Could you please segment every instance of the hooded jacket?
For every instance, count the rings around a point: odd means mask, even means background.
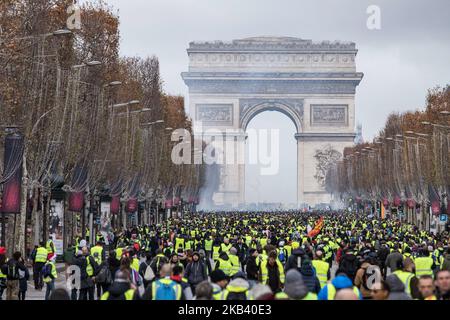
[[[310,292],[316,293],[316,294],[320,292],[321,288],[320,282],[315,273],[315,271],[310,261],[311,260],[308,260],[303,262],[301,267],[300,270],[299,270],[303,278],[304,283]]]
[[[293,269],[291,270],[290,270],[286,273],[285,286],[284,292],[288,295],[289,299],[296,300],[302,300],[308,293],[308,289],[303,280],[303,278],[301,274],[297,270]]]
[[[250,300],[249,288],[250,288],[249,284],[245,279],[241,278],[236,278],[229,283],[225,290],[223,290],[222,295],[222,300]]]
[[[297,269],[301,266],[301,262],[302,258],[305,254],[305,252],[303,249],[299,248],[295,249],[294,249],[288,259],[285,265],[285,272],[286,272],[291,269]]]
[[[405,291],[405,287],[403,283],[395,274],[391,274],[386,278],[386,282],[388,285],[390,289],[390,293],[387,300],[411,300],[411,298]]]
[[[130,284],[129,282],[115,282],[109,287],[108,291],[109,295],[108,300],[126,300],[125,295],[126,292],[131,289]]]
[[[195,262],[193,261],[188,264],[186,268],[185,275],[188,280],[189,283],[195,285],[205,280],[207,280],[207,276],[206,267],[204,263],[202,261],[199,254],[197,252],[193,254],[198,256],[198,261]]]

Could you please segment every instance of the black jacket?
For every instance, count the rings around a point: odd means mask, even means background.
[[[240,244],[236,244],[235,247],[237,250],[237,256],[239,257],[239,261],[243,264],[245,264],[245,262],[247,259],[248,250],[248,246],[244,243]]]
[[[285,265],[285,272],[286,272],[291,269],[295,269],[299,270],[301,266],[302,257],[306,254],[305,253],[303,249],[298,248],[294,250],[293,250],[287,261]]]
[[[84,289],[93,287],[94,285],[92,278],[87,274],[87,265],[88,267],[87,259],[88,259],[94,270],[94,276],[98,273],[99,269],[99,267],[92,256],[78,256],[80,257],[76,257],[73,261],[73,265],[79,266],[80,270],[80,289]]]
[[[258,271],[259,269],[257,265],[256,259],[257,258],[253,256],[249,256],[246,263],[246,267],[247,279],[249,280],[253,280],[257,281],[258,279]]]
[[[185,276],[190,284],[195,285],[205,280],[207,280],[207,272],[205,264],[201,261],[200,260],[196,262],[193,261],[188,264],[186,268],[185,275]]]
[[[126,291],[127,292],[130,288],[131,290],[130,283],[121,283],[115,282],[109,287],[108,291],[109,295],[108,300],[126,300],[125,295]],[[135,291],[133,300],[137,300],[138,296],[137,291]]]
[[[302,264],[302,266],[299,271],[302,274],[304,283],[307,287],[309,292],[312,292],[318,294],[321,289],[320,281],[319,280],[315,274],[315,272],[311,263],[307,262]]]

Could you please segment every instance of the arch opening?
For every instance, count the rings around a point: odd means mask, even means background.
[[[296,207],[297,203],[297,143],[294,134],[298,132],[296,124],[291,115],[277,108],[266,108],[259,110],[254,111],[245,123],[244,129],[248,136],[245,145],[245,170],[244,185],[245,203],[250,207],[262,207],[271,208],[276,207],[282,204]],[[274,175],[273,170],[266,170],[264,173],[264,168],[274,168],[278,169]],[[271,146],[276,141],[279,146]],[[278,137],[274,138],[276,131],[278,131]],[[260,154],[261,152],[265,159],[261,159]],[[262,133],[266,130],[266,136]],[[269,156],[266,159],[264,153]],[[273,161],[277,161],[276,166]],[[266,164],[272,161],[270,165]],[[254,162],[256,157],[257,163]],[[259,153],[255,156],[255,152]]]

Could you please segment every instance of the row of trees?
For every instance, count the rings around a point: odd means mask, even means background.
[[[358,200],[383,201],[384,205],[398,207],[403,203],[407,208],[415,208],[416,204],[431,205],[432,211],[436,214],[445,210],[447,196],[450,192],[450,88],[436,88],[429,91],[425,111],[394,113],[389,116],[384,127],[372,143],[364,143],[344,150],[343,158],[334,165],[329,168],[326,178],[326,188],[331,192],[343,198],[350,198]]]
[[[70,194],[83,193],[87,195],[86,202],[95,195],[119,196],[123,204],[130,199],[141,201],[159,201],[168,197],[178,197],[193,202],[202,183],[202,165],[174,165],[170,159],[172,148],[170,129],[183,128],[191,131],[191,123],[184,111],[183,97],[165,95],[163,91],[157,58],[119,58],[119,16],[102,1],[85,2],[81,8],[81,28],[68,31],[66,27],[68,17],[67,10],[74,2],[69,0],[3,0],[0,4],[0,125],[7,130],[1,130],[0,159],[4,159],[4,137],[12,134],[21,135],[24,139],[23,149],[14,151],[24,155],[16,158],[16,164],[0,165],[0,180],[2,185],[8,181],[6,169],[20,166],[23,170],[21,215],[7,215],[7,228],[2,228],[10,242],[8,247],[24,251],[26,225],[34,226],[31,238],[37,240],[47,238],[48,203],[52,190],[59,184],[63,184],[63,190]],[[26,210],[32,210],[31,219],[27,219]]]

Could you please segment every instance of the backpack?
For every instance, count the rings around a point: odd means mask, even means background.
[[[7,264],[8,269],[7,274],[8,279],[15,280],[16,280],[20,279],[18,267],[16,262],[12,262],[12,261]]]
[[[156,287],[154,300],[176,300],[175,286],[178,284],[174,281],[170,281],[172,282],[168,284],[160,282],[159,280],[155,283]]]
[[[45,278],[50,276],[51,274],[52,268],[51,264],[47,263],[47,265],[46,263],[42,269],[42,276]]]
[[[100,284],[104,284],[108,285],[112,283],[112,275],[108,266],[107,265],[103,265],[105,266],[102,266],[96,277],[96,282]]]
[[[279,261],[282,263],[284,263],[286,258],[285,251],[284,249],[281,249],[279,254],[278,257]]]
[[[155,276],[154,272],[150,265],[147,265],[144,272],[143,279],[146,281],[152,281],[155,277]]]

